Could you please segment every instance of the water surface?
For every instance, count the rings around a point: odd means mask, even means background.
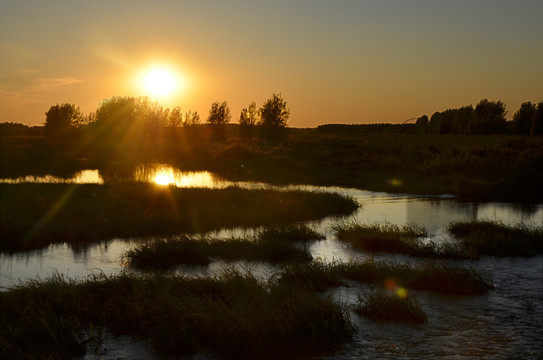
[[[529,258],[506,258],[484,257],[480,260],[461,262],[476,268],[493,271],[495,289],[482,296],[445,296],[425,291],[413,291],[430,321],[425,325],[379,324],[351,312],[352,321],[358,329],[352,341],[330,359],[482,359],[543,359],[543,256]],[[313,256],[321,261],[345,261],[369,256],[352,250],[348,246],[337,241],[331,227],[339,221],[373,222],[378,221],[399,224],[411,223],[426,226],[430,239],[436,241],[449,241],[449,236],[444,227],[454,220],[481,219],[500,221],[510,224],[522,223],[543,226],[543,204],[527,206],[505,203],[462,203],[450,196],[423,196],[379,193],[347,188],[303,186],[308,191],[334,191],[351,196],[360,202],[361,206],[355,213],[340,218],[331,217],[310,223],[326,235],[326,239],[309,244]],[[72,278],[82,278],[97,272],[112,274],[123,270],[122,254],[135,244],[135,240],[113,239],[109,241],[76,249],[64,244],[56,244],[42,250],[14,255],[0,254],[0,287],[6,287],[28,279],[43,278],[56,273]],[[260,183],[231,182],[207,172],[185,172],[163,165],[137,167],[135,180],[182,186],[223,187],[234,185],[250,188],[273,186]],[[86,359],[106,359],[129,358],[154,359],[145,346],[121,338],[109,340],[96,354],[87,354]],[[86,170],[69,179],[49,177],[20,179],[11,181],[101,183],[112,177],[104,176],[97,170]],[[350,286],[331,290],[328,295],[352,308],[362,291],[370,291],[371,287],[354,283]],[[179,273],[211,273],[222,270],[228,263],[216,262],[207,267],[179,266]],[[275,271],[271,265],[237,262],[236,266],[250,269],[265,277]],[[211,234],[218,237],[250,233],[253,229],[225,229]],[[421,261],[403,256],[396,256],[397,261]]]

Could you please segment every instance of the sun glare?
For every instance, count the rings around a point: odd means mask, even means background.
[[[146,91],[152,96],[163,96],[168,95],[177,89],[179,81],[174,73],[168,70],[161,68],[153,68],[146,73],[143,80],[143,84]]]

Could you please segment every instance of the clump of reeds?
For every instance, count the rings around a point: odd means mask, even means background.
[[[470,266],[464,266],[428,261],[422,264],[398,263],[391,261],[375,261],[370,259],[363,261],[352,261],[348,263],[323,263],[313,262],[302,264],[296,264],[285,266],[280,273],[279,280],[291,283],[296,283],[300,286],[319,291],[342,284],[344,279],[374,284],[382,284],[391,279],[406,288],[435,291],[443,294],[475,295],[484,293],[493,288],[492,275],[488,272],[475,269]]]
[[[66,280],[60,276],[21,285],[0,293],[0,357],[7,359],[53,358],[69,358],[82,355],[88,347],[86,335],[88,329],[105,329],[115,334],[125,334],[149,340],[156,351],[164,355],[185,356],[204,350],[225,358],[243,358],[266,359],[306,357],[330,352],[352,337],[353,327],[344,307],[299,287],[275,282],[261,282],[251,275],[234,270],[226,270],[215,278],[177,276],[158,274],[143,276],[123,274],[115,276],[96,276],[83,281]]]
[[[506,225],[500,222],[484,220],[472,220],[470,221],[459,221],[448,224],[447,230],[454,235],[458,242],[465,248],[480,255],[503,256],[533,256],[543,253],[543,227],[531,227],[524,224]]]
[[[135,237],[170,236],[181,233],[200,233],[222,228],[240,226],[250,227],[283,225],[299,221],[313,220],[335,214],[347,214],[355,210],[359,205],[352,199],[338,194],[295,190],[281,191],[262,189],[251,190],[232,187],[222,189],[180,188],[141,183],[85,184],[12,184],[0,183],[0,251],[17,252],[40,248],[53,243],[65,242],[75,244],[84,244],[117,237],[124,238]]]
[[[307,248],[297,246],[296,242],[302,242],[320,239],[324,237],[306,225],[290,225],[283,227],[269,227],[259,230],[254,237],[234,238],[223,240],[200,236],[195,237],[183,235],[176,238],[158,239],[143,242],[126,252],[123,256],[124,260],[130,265],[137,268],[143,268],[162,269],[181,264],[207,265],[215,258],[230,260],[266,261],[271,263],[292,262],[296,261],[300,262],[311,261],[312,257]]]
[[[384,290],[378,290],[373,293],[358,297],[358,303],[355,309],[356,313],[366,316],[375,321],[384,322],[405,322],[426,323],[428,319],[415,296],[407,294],[399,296],[396,292]]]
[[[367,223],[363,224],[355,222],[349,223],[339,223],[333,226],[333,229],[336,233],[338,240],[345,242],[357,249],[373,252],[399,253],[418,257],[429,258],[472,259],[477,257],[476,255],[464,248],[455,244],[443,243],[439,244],[432,241],[424,242],[420,239],[427,236],[427,232],[425,228],[421,226],[410,224],[399,225],[379,222],[377,223]]]

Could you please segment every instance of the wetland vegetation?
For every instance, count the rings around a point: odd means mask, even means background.
[[[478,221],[459,221],[448,224],[447,230],[456,238],[459,244],[473,253],[484,255],[499,256],[503,257],[512,256],[533,256],[543,253],[543,226],[529,226],[525,224],[507,225],[500,222],[486,220]]]
[[[428,320],[417,299],[411,295],[399,296],[394,292],[379,290],[371,294],[365,294],[358,298],[358,305],[354,312],[368,317],[375,321],[382,322],[405,322],[426,323]]]
[[[481,256],[533,256],[543,253],[542,228],[485,221],[451,222],[447,229],[454,238],[448,243],[424,239],[429,235],[423,226],[380,223],[339,223],[332,228],[337,239],[366,254],[401,254],[420,258],[406,261],[368,259],[326,263],[313,258],[307,244],[325,237],[308,226],[291,224],[336,215],[349,215],[361,205],[347,195],[297,190],[243,189],[235,186],[222,189],[182,188],[125,180],[139,163],[165,163],[187,170],[210,170],[230,180],[261,181],[276,184],[302,184],[339,186],[397,193],[453,194],[463,201],[502,200],[533,204],[543,201],[543,140],[542,136],[470,134],[438,135],[442,130],[419,132],[417,125],[378,126],[331,125],[310,129],[282,129],[273,136],[255,136],[256,128],[225,124],[158,124],[133,119],[134,124],[88,123],[58,131],[2,125],[0,177],[5,178],[50,174],[66,178],[83,169],[98,169],[105,184],[0,184],[0,252],[14,253],[43,248],[53,243],[69,243],[75,247],[115,238],[139,239],[139,244],[125,252],[123,260],[131,269],[116,275],[92,275],[82,281],[57,276],[22,283],[0,292],[0,357],[8,359],[69,359],[93,350],[105,337],[124,334],[149,341],[157,354],[186,356],[201,352],[224,358],[306,358],[333,353],[350,340],[355,330],[350,310],[376,321],[428,322],[428,318],[410,290],[457,296],[478,296],[494,290],[493,273],[473,266]],[[257,279],[255,275],[226,267],[218,276],[174,275],[171,270],[180,264],[208,265],[216,259],[271,263],[276,271],[268,279]],[[356,283],[367,284],[377,290],[361,295],[354,309],[331,299],[326,292]],[[232,227],[259,228],[251,235],[218,239],[201,233]],[[438,113],[435,118],[438,130],[461,111]]]
[[[258,189],[250,190],[234,187],[224,189],[184,188],[143,183],[93,184],[12,184],[0,183],[1,202],[0,209],[0,251],[16,252],[40,248],[52,243],[66,242],[76,244],[84,244],[116,237],[126,238],[131,237],[166,236],[182,233],[199,233],[227,227],[274,225],[318,219],[327,215],[352,213],[359,205],[353,200],[338,194],[295,190],[287,191]]]
[[[166,163],[184,170],[204,170],[212,171],[228,179],[258,181],[280,184],[306,184],[350,187],[378,191],[418,194],[454,194],[465,200],[496,200],[531,203],[543,200],[543,137],[512,135],[445,135],[423,134],[373,133],[327,129],[290,129],[280,142],[269,142],[257,137],[249,138],[239,137],[239,125],[224,125],[224,137],[220,141],[209,138],[212,125],[194,125],[177,128],[157,128],[154,142],[141,141],[132,146],[119,144],[115,151],[96,147],[104,140],[83,129],[70,138],[47,138],[43,136],[2,136],[0,176],[5,178],[29,175],[51,174],[67,176],[84,169],[99,169],[104,174],[122,171],[142,162]]]
[[[123,257],[128,265],[138,268],[149,269],[158,269],[167,268],[181,264],[190,264],[207,265],[215,258],[226,260],[266,261],[272,263],[312,261],[312,257],[307,248],[297,247],[294,242],[307,242],[313,240],[323,239],[324,235],[318,233],[304,225],[292,225],[283,227],[271,227],[259,230],[254,236],[242,238],[216,239],[201,236],[193,237],[184,236],[166,239],[157,239],[143,242],[126,252]]]
[[[256,358],[260,359],[297,358],[329,353],[351,338],[354,328],[346,308],[319,293],[331,287],[338,287],[345,280],[368,282],[382,286],[388,284],[455,294],[480,294],[492,289],[491,275],[473,269],[432,263],[416,266],[386,262],[367,261],[347,264],[297,263],[285,266],[267,280],[259,280],[249,273],[227,268],[217,277],[178,276],[164,273],[154,273],[146,275],[122,274],[116,276],[94,275],[83,281],[70,280],[57,275],[43,281],[33,281],[13,287],[7,292],[0,292],[0,320],[3,325],[0,329],[0,355],[7,359],[31,359],[38,358],[65,359],[84,354],[89,348],[99,343],[106,334],[127,334],[150,341],[156,351],[168,355],[190,355],[200,351],[207,352],[227,358]],[[406,304],[389,299],[389,305],[396,309]],[[409,301],[406,306],[415,307],[414,299]]]

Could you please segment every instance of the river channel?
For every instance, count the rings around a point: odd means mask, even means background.
[[[428,318],[428,323],[421,325],[376,323],[352,312],[351,319],[357,330],[352,341],[329,359],[543,359],[543,260],[543,255],[530,258],[507,258],[483,257],[479,260],[462,261],[461,263],[492,272],[495,289],[482,296],[446,296],[426,291],[413,291]],[[354,197],[362,206],[350,216],[325,218],[310,224],[325,235],[327,239],[313,242],[310,247],[313,257],[319,261],[345,261],[364,258],[370,255],[351,250],[348,246],[337,241],[331,227],[339,221],[384,222],[403,225],[407,223],[421,225],[427,229],[429,241],[449,241],[449,236],[445,228],[451,221],[471,219],[500,221],[509,224],[543,225],[543,204],[525,205],[506,203],[464,203],[449,195],[432,196],[380,193],[356,189],[333,187],[295,186],[310,191],[332,191]],[[20,282],[60,274],[68,278],[83,279],[93,273],[115,274],[123,270],[121,255],[136,243],[133,239],[112,239],[106,242],[77,249],[61,244],[37,251],[15,254],[0,254],[0,291]],[[234,185],[246,188],[275,187],[263,183],[231,182],[208,172],[183,172],[165,165],[139,166],[133,174],[135,180],[153,182],[166,185],[221,188]],[[147,345],[127,338],[112,338],[96,353],[89,353],[84,359],[155,359],[148,350]],[[102,183],[110,179],[96,170],[85,170],[68,179],[51,176],[0,180],[4,182],[47,182]],[[357,296],[370,288],[359,284],[335,289],[326,294],[351,309],[357,301]],[[181,273],[210,274],[226,266],[224,262],[215,262],[207,267],[180,267],[177,271]],[[240,266],[265,276],[274,272],[274,268],[264,264],[251,264],[239,262],[227,266]],[[247,232],[253,229],[225,229],[211,234],[218,237]],[[416,259],[396,255],[395,261],[415,263]],[[208,357],[199,355],[194,358],[204,359]]]

